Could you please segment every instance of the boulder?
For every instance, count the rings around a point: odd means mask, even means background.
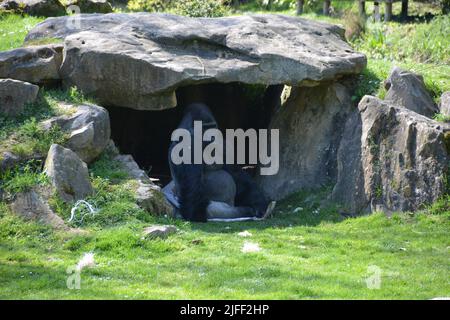
[[[69,229],[61,218],[52,211],[47,202],[45,198],[41,195],[39,191],[32,189],[32,190],[16,194],[14,199],[10,205],[12,212],[21,217],[28,220],[34,220],[57,229],[69,230]]]
[[[68,7],[74,5],[79,7],[80,9],[80,13],[111,13],[113,10],[111,5],[108,1],[104,0],[70,0],[66,2],[66,6]]]
[[[440,113],[448,117],[450,117],[450,91],[446,91],[448,92],[443,93],[440,100]]]
[[[67,202],[83,199],[92,194],[93,190],[90,181],[87,165],[74,152],[59,145],[53,143],[48,153],[44,169],[52,184],[56,191],[63,200]]]
[[[90,163],[100,155],[109,143],[111,133],[109,115],[106,109],[95,105],[76,105],[60,103],[60,108],[65,109],[71,109],[76,111],[73,113],[55,117],[43,122],[42,125],[45,129],[49,129],[53,126],[56,125],[62,128],[62,130],[68,133],[68,142],[64,145],[73,151],[86,163]]]
[[[64,15],[66,13],[65,8],[58,0],[3,0],[0,4],[0,10],[6,10],[11,11],[17,13],[24,13],[31,16],[37,16],[52,17]]]
[[[5,151],[0,154],[0,172],[1,172],[8,169],[13,167],[21,161],[20,157],[17,155],[16,155],[9,151]]]
[[[142,238],[145,239],[153,239],[160,238],[164,239],[168,237],[168,236],[177,232],[178,230],[175,226],[171,225],[153,225],[155,226],[146,227],[143,232]]]
[[[360,73],[366,64],[366,57],[362,54],[354,52],[344,39],[344,30],[337,26],[321,22],[281,15],[247,15],[213,19],[184,17],[168,14],[154,14],[144,13],[80,15],[80,28],[74,28],[67,17],[50,18],[38,25],[26,36],[26,41],[49,37],[65,39],[64,46],[65,57],[60,72],[65,85],[79,87],[84,93],[94,95],[100,104],[146,110],[160,110],[176,106],[175,90],[181,86],[210,82],[237,82],[267,85],[280,84],[313,86],[323,81],[338,79],[343,76]]]
[[[385,83],[385,88],[387,91],[385,98],[385,100],[413,111],[425,116],[432,118],[439,110],[433,101],[425,86],[424,81],[422,76],[408,71],[403,70],[398,67],[394,67]]]
[[[20,48],[8,51],[0,52],[0,78],[11,78],[41,85],[52,83],[60,80],[59,71],[62,61],[62,56],[63,44],[52,44],[48,45],[33,46]]]
[[[450,159],[445,146],[444,140],[445,130],[441,124],[417,113],[371,96],[365,96],[359,104],[358,108],[347,121],[341,144],[338,151],[338,179],[332,193],[332,199],[343,205],[346,209],[352,212],[366,212],[380,210],[387,212],[416,210],[427,204],[431,203],[444,194],[446,187],[445,183]]]
[[[274,175],[260,176],[258,182],[266,194],[275,201],[301,189],[312,189],[335,183],[337,175],[337,152],[344,129],[345,120],[353,109],[350,92],[344,85],[337,83],[332,84],[325,84],[311,88],[285,87],[282,97],[282,105],[272,118],[269,129],[279,129],[279,172]]]
[[[10,79],[0,79],[0,114],[4,114],[10,116],[14,116],[18,115],[23,111],[26,104],[29,103],[33,103],[37,98],[39,90],[38,86],[26,82]]]
[[[113,159],[121,163],[124,170],[132,181],[131,182],[135,196],[136,201],[139,206],[149,212],[158,215],[172,214],[173,210],[172,206],[167,201],[161,190],[161,188],[152,182],[152,181],[145,172],[141,170],[131,155],[118,155]]]

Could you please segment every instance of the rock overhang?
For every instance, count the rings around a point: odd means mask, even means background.
[[[366,66],[366,58],[363,54],[355,52],[344,39],[343,30],[335,25],[283,15],[250,15],[216,18],[192,18],[166,14],[135,13],[131,14],[113,14],[100,15],[94,14],[49,18],[30,31],[25,41],[48,37],[64,39],[64,58],[60,73],[66,85],[75,85],[88,94],[94,94],[101,104],[125,107],[141,110],[160,110],[176,106],[175,89],[188,85],[219,82],[224,83],[236,82],[265,85],[285,84],[295,86],[313,86],[325,81],[336,80],[343,76],[357,74]]]

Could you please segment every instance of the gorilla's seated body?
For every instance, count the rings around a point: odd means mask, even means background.
[[[178,142],[173,141],[169,149],[169,162],[172,180],[163,190],[168,200],[175,208],[177,215],[181,215],[186,220],[202,222],[213,219],[260,218],[265,218],[272,212],[275,203],[268,200],[249,174],[236,165],[223,165],[215,164],[211,165],[201,164],[175,164],[171,157],[172,150]],[[202,121],[204,128],[218,128],[217,123],[208,107],[203,104],[195,103],[186,107],[185,114],[178,128],[187,129],[191,135],[191,143],[193,143],[194,121]],[[195,150],[192,144],[191,151]]]

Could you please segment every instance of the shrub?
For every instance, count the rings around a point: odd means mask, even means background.
[[[172,1],[170,0],[130,0],[127,6],[129,10],[136,11],[158,12],[159,12],[167,10],[170,6]]]
[[[177,0],[174,6],[174,12],[178,14],[193,17],[219,17],[225,15],[225,7],[221,1],[213,0]]]
[[[167,11],[182,15],[193,17],[217,17],[222,16],[226,13],[224,1],[216,0],[145,0],[131,0],[128,4],[128,8],[133,11],[162,12]]]
[[[420,24],[409,24],[399,25],[394,23],[390,24],[372,24],[361,38],[355,39],[354,44],[357,50],[365,52],[370,58],[381,59],[396,60],[401,61],[406,59],[410,61],[443,64],[448,64],[450,61],[448,50],[450,46],[450,39],[447,34],[450,34],[450,15],[435,17],[430,23]]]

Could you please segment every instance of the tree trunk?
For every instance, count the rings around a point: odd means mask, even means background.
[[[381,20],[380,17],[380,9],[379,2],[375,1],[374,4],[374,8],[373,12],[374,20],[375,22],[379,22]]]
[[[442,0],[443,4],[442,2],[442,13],[445,14],[449,14],[450,12],[450,0]]]
[[[391,20],[392,18],[392,0],[385,0],[385,20],[386,22]]]
[[[301,15],[303,12],[304,4],[304,0],[297,0],[296,13],[297,15]]]
[[[363,17],[366,15],[365,6],[365,1],[363,0],[359,0],[359,4],[358,8],[359,10],[359,14],[362,18]]]
[[[403,20],[406,20],[408,16],[408,0],[402,0],[401,12],[401,16]]]
[[[324,2],[323,9],[323,13],[324,15],[328,15],[330,14],[330,10],[331,0],[325,0]]]

